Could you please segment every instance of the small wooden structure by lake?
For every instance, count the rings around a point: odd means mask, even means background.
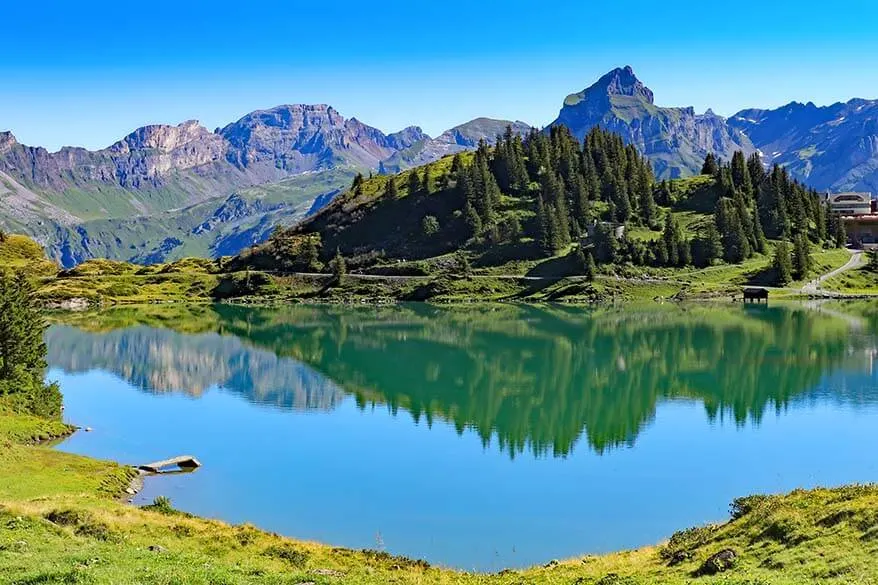
[[[769,293],[766,288],[749,287],[744,289],[743,294],[743,298],[744,302],[768,302]]]
[[[193,456],[186,455],[138,466],[138,469],[151,473],[161,473],[171,471],[183,470],[190,471],[200,467],[201,463]]]

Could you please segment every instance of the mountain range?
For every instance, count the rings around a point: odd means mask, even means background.
[[[431,138],[415,125],[389,135],[354,118],[345,118],[330,106],[298,104],[256,111],[212,132],[194,120],[172,125],[146,125],[101,151],[67,146],[56,152],[20,144],[11,132],[0,132],[0,227],[33,235],[64,267],[98,256],[153,264],[187,255],[216,257],[235,253],[268,237],[276,225],[291,224],[324,206],[360,172],[396,172],[489,142],[510,125],[517,134],[531,131],[527,123],[478,118]],[[697,173],[707,152],[728,160],[735,150],[762,152],[764,162],[785,164],[795,177],[820,190],[878,190],[878,100],[857,100],[825,107],[795,103],[773,110],[747,109],[727,119],[709,111],[697,115],[692,107],[662,107],[655,104],[653,92],[638,79],[630,67],[614,69],[585,90],[567,96],[553,125],[566,124],[580,139],[595,125],[618,133],[650,159],[658,177],[673,178]]]

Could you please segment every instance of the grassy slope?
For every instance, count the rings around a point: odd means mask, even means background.
[[[58,268],[55,264],[46,259],[43,249],[37,243],[25,236],[11,234],[6,236],[5,241],[0,242],[0,268],[5,268],[11,270],[25,270],[29,275],[38,276],[54,274]]]
[[[101,257],[119,260],[154,261],[171,261],[188,256],[212,257],[231,253],[256,242],[264,240],[277,225],[289,225],[304,217],[316,197],[339,190],[349,185],[357,169],[348,167],[295,176],[276,183],[242,189],[236,193],[242,204],[235,214],[229,215],[226,197],[201,202],[179,209],[156,208],[149,216],[135,210],[122,213],[118,210],[109,217],[98,215],[80,225],[88,234],[90,252]],[[81,245],[82,237],[72,234],[69,240],[75,254],[86,254]],[[158,252],[166,238],[174,238],[181,243],[167,252]],[[206,222],[210,229],[197,229]]]
[[[47,447],[21,445],[20,427],[30,427],[25,436],[47,436],[57,424],[32,419],[16,421],[0,414],[0,572],[6,584],[79,583],[94,585],[125,583],[245,584],[348,583],[570,584],[722,583],[727,584],[878,583],[878,487],[861,487],[795,492],[789,495],[747,500],[747,514],[725,525],[681,531],[666,545],[598,557],[585,557],[522,571],[510,571],[495,575],[477,575],[427,567],[424,563],[285,539],[248,526],[235,526],[191,517],[168,510],[136,509],[117,500],[134,474],[124,467],[54,451]],[[721,576],[693,577],[705,558],[728,547],[740,557],[735,568]],[[683,562],[670,567],[668,559],[676,556]]]
[[[198,259],[184,259],[176,262],[145,267],[109,260],[92,260],[84,263],[72,270],[59,273],[56,277],[44,280],[37,292],[39,298],[46,302],[58,302],[75,298],[84,299],[92,303],[138,303],[158,301],[201,302],[209,301],[213,290],[219,281],[216,264],[211,261]]]
[[[862,266],[854,270],[850,270],[823,282],[822,288],[826,290],[841,292],[848,294],[875,294],[878,290],[878,273],[874,272],[867,266]]]

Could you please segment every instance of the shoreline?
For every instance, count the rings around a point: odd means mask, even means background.
[[[383,551],[360,551],[282,537],[246,524],[238,525],[193,516],[166,506],[136,506],[127,490],[139,490],[145,477],[130,467],[71,454],[40,444],[11,444],[5,448],[0,441],[0,449],[11,449],[0,461],[0,524],[19,532],[9,534],[13,541],[43,542],[40,555],[24,557],[0,548],[0,573],[31,579],[44,566],[50,571],[81,566],[81,558],[105,558],[104,562],[89,569],[96,585],[121,583],[148,568],[153,575],[168,575],[163,582],[274,584],[282,574],[295,583],[351,582],[372,585],[393,581],[402,584],[510,585],[523,582],[539,585],[564,583],[601,584],[653,584],[682,585],[707,570],[721,553],[735,560],[720,572],[728,572],[732,583],[759,583],[783,585],[807,581],[832,582],[831,567],[854,565],[869,574],[878,574],[878,513],[878,485],[799,490],[783,495],[753,496],[734,500],[730,521],[680,530],[662,542],[641,548],[600,555],[581,556],[521,569],[474,573],[432,566],[425,562],[392,555]],[[213,567],[207,581],[202,572],[206,566]],[[237,572],[247,566],[246,578]],[[800,559],[789,565],[787,558]]]

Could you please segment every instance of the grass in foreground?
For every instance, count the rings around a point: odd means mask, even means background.
[[[11,421],[6,414],[0,418],[0,574],[5,584],[213,584],[386,583],[449,584],[580,584],[607,585],[709,583],[737,584],[878,583],[878,486],[861,486],[796,492],[783,496],[745,498],[733,504],[733,520],[726,524],[689,529],[676,534],[664,545],[604,556],[575,559],[521,571],[505,571],[495,575],[478,575],[431,567],[425,563],[377,552],[348,550],[286,539],[254,528],[199,519],[174,511],[165,500],[143,510],[118,501],[134,472],[118,465],[61,453],[45,447],[20,445],[19,437],[50,433],[56,422],[39,431],[40,420]],[[716,575],[705,574],[708,558],[728,549],[735,560],[727,571]],[[17,429],[24,427],[32,429],[23,435]]]

